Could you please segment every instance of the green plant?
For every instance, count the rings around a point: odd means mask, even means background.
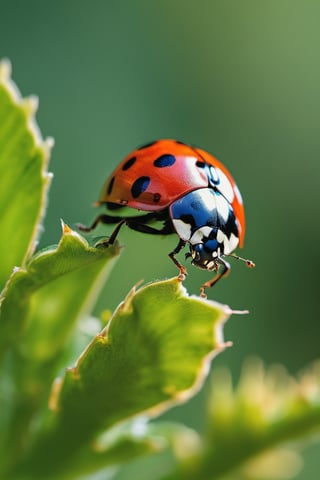
[[[36,241],[44,214],[50,178],[47,167],[52,141],[43,141],[35,121],[36,99],[22,99],[10,76],[10,64],[4,60],[0,65],[0,113],[1,249],[0,278],[2,291],[0,299],[0,350],[1,354],[0,405],[0,478],[11,480],[51,478],[67,479],[90,478],[97,472],[103,472],[110,479],[121,465],[135,458],[169,451],[174,455],[164,474],[153,471],[151,478],[173,479],[266,478],[288,478],[295,474],[300,464],[292,445],[284,449],[285,444],[312,436],[320,427],[320,366],[315,364],[297,380],[293,380],[282,368],[265,370],[257,360],[245,368],[238,387],[233,391],[228,371],[217,371],[213,377],[207,412],[207,431],[202,435],[180,424],[152,420],[174,405],[185,402],[201,388],[213,357],[226,347],[223,338],[223,325],[232,312],[228,307],[197,297],[189,296],[177,278],[153,283],[131,291],[109,319],[93,318],[90,313],[97,297],[121,251],[118,245],[107,248],[102,240],[93,246],[63,223],[61,240],[58,245],[35,253]]]

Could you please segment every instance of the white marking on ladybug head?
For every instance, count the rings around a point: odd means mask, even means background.
[[[216,263],[213,259],[213,261],[208,262],[206,265],[207,270],[212,270],[216,268]]]
[[[176,231],[180,238],[185,241],[189,241],[191,236],[191,232],[192,228],[190,224],[186,223],[179,219],[172,219],[173,224]]]
[[[212,232],[212,228],[208,226],[205,226],[200,228],[195,231],[190,239],[190,243],[194,245],[199,243],[203,243],[203,238],[205,237],[209,237],[210,233]]]
[[[216,168],[219,178],[220,182],[217,186],[218,189],[221,193],[228,201],[231,205],[234,199],[234,193],[233,186],[223,171],[218,168]]]
[[[219,229],[218,228],[216,239],[217,237],[217,241],[220,243],[223,243],[225,238],[225,234]]]

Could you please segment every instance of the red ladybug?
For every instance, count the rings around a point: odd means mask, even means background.
[[[153,142],[136,149],[122,161],[105,183],[97,205],[105,205],[109,211],[121,210],[124,206],[148,213],[131,216],[100,214],[90,227],[79,225],[81,231],[92,231],[99,223],[117,224],[107,243],[113,244],[121,227],[125,224],[131,229],[150,234],[163,235],[176,233],[180,238],[176,248],[168,254],[180,271],[180,279],[187,273],[185,267],[175,257],[185,245],[189,244],[189,252],[185,256],[192,258],[192,264],[203,269],[216,272],[215,277],[201,286],[201,293],[204,297],[205,288],[210,287],[229,271],[230,265],[225,261],[224,256],[240,257],[231,254],[238,246],[243,247],[245,228],[245,218],[242,197],[236,184],[228,170],[213,156],[206,151],[175,140],[164,139]],[[249,260],[244,260],[250,268],[255,265]],[[157,222],[163,223],[160,229],[153,225]]]

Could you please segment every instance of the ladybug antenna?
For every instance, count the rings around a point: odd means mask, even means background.
[[[224,254],[224,256],[232,257],[238,260],[240,260],[246,263],[246,264],[249,268],[253,268],[255,267],[255,263],[252,261],[248,259],[245,259],[237,255],[233,254]]]

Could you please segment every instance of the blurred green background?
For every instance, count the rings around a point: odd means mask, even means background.
[[[60,235],[60,216],[72,227],[77,222],[90,223],[98,213],[91,205],[97,198],[104,181],[118,162],[136,146],[161,137],[175,138],[198,145],[214,154],[230,168],[244,196],[247,216],[247,235],[243,255],[254,260],[258,266],[252,271],[234,260],[231,275],[209,292],[209,297],[238,309],[249,308],[250,316],[233,317],[226,328],[226,339],[234,341],[234,347],[218,357],[215,363],[230,366],[236,379],[245,356],[258,355],[268,364],[282,362],[293,374],[320,355],[320,331],[318,310],[320,265],[318,251],[320,236],[319,216],[320,140],[320,4],[318,0],[224,0],[166,0],[86,1],[0,0],[0,58],[7,57],[13,62],[13,76],[24,95],[37,94],[40,98],[39,123],[44,136],[54,136],[55,144],[50,169],[54,175],[45,227],[40,246],[56,243]],[[177,271],[166,256],[176,243],[175,236],[163,239],[128,231],[124,228],[119,238],[126,247],[97,306],[97,313],[104,308],[114,308],[132,286],[141,279],[149,281],[174,275]],[[202,429],[205,390],[193,402],[166,415]],[[306,449],[306,465],[298,480],[313,480],[319,468],[319,445]],[[198,293],[199,285],[210,276],[190,266],[186,286],[191,293]],[[142,462],[128,468],[118,478],[133,479]],[[104,227],[97,234],[108,234],[111,229]]]

